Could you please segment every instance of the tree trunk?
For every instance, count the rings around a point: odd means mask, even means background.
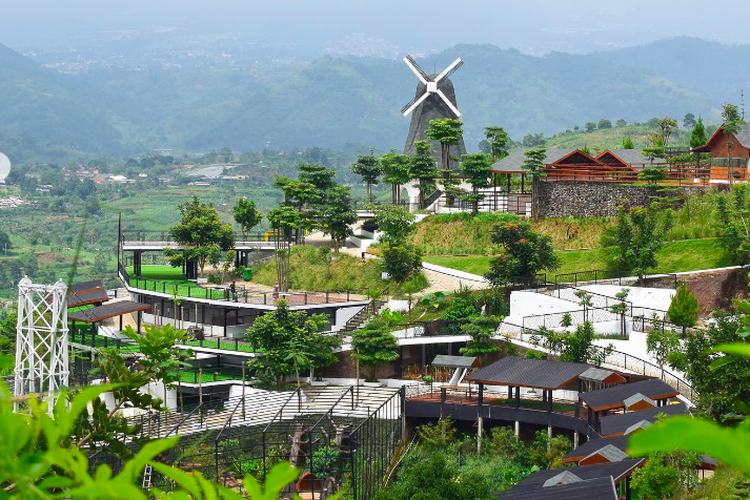
[[[372,203],[372,184],[368,182],[367,185],[367,197],[368,203]]]

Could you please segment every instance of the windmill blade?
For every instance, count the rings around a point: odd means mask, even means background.
[[[428,80],[428,76],[427,75],[410,55],[408,55],[403,58],[403,60],[406,64],[412,71],[422,83],[426,85]]]
[[[437,93],[456,116],[457,118],[461,118],[461,113],[459,111],[447,97],[443,92],[443,91],[439,89],[438,88]]]
[[[442,79],[450,76],[454,72],[461,66],[463,65],[463,61],[460,57],[455,60],[442,72],[435,78],[435,82],[438,82]]]
[[[418,98],[415,97],[410,103],[403,107],[401,111],[404,116],[406,116],[409,114],[427,98],[430,94],[429,92],[425,91],[423,95]]]

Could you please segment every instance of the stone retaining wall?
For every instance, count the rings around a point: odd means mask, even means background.
[[[604,182],[556,181],[546,181],[542,179],[534,182],[532,192],[532,214],[535,218],[544,217],[592,216],[597,217],[604,217],[615,216],[620,205],[627,207],[648,206],[654,201],[654,197],[673,196],[682,196],[708,189],[704,186],[682,186],[670,192],[660,192],[663,186],[630,185]]]

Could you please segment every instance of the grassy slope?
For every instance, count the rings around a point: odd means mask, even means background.
[[[664,246],[658,253],[657,257],[659,264],[652,272],[661,272],[668,273],[728,266],[733,265],[730,257],[716,239],[695,239],[666,242]],[[597,269],[604,269],[608,268],[607,249],[592,249],[590,250],[562,251],[556,253],[561,258],[561,266],[550,275]],[[484,274],[489,268],[490,256],[429,256],[424,259],[428,262],[480,275]]]

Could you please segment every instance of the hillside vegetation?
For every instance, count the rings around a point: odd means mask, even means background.
[[[324,57],[310,63],[245,67],[155,68],[140,73],[116,68],[66,76],[45,68],[0,45],[0,108],[4,109],[0,146],[16,162],[39,160],[56,162],[94,155],[116,157],[161,148],[189,150],[229,147],[235,150],[262,150],[270,143],[275,150],[296,147],[342,147],[348,143],[371,144],[383,150],[402,146],[410,122],[399,113],[399,108],[413,97],[416,81],[402,61],[372,58]],[[651,71],[618,64],[595,55],[574,55],[559,53],[536,57],[490,45],[460,45],[419,60],[425,68],[442,68],[460,55],[467,63],[453,75],[459,107],[465,115],[465,139],[469,149],[476,149],[486,125],[503,125],[516,140],[530,132],[550,134],[603,118],[643,122],[655,116],[682,116],[687,112],[717,115],[715,99],[668,79],[655,77]]]

